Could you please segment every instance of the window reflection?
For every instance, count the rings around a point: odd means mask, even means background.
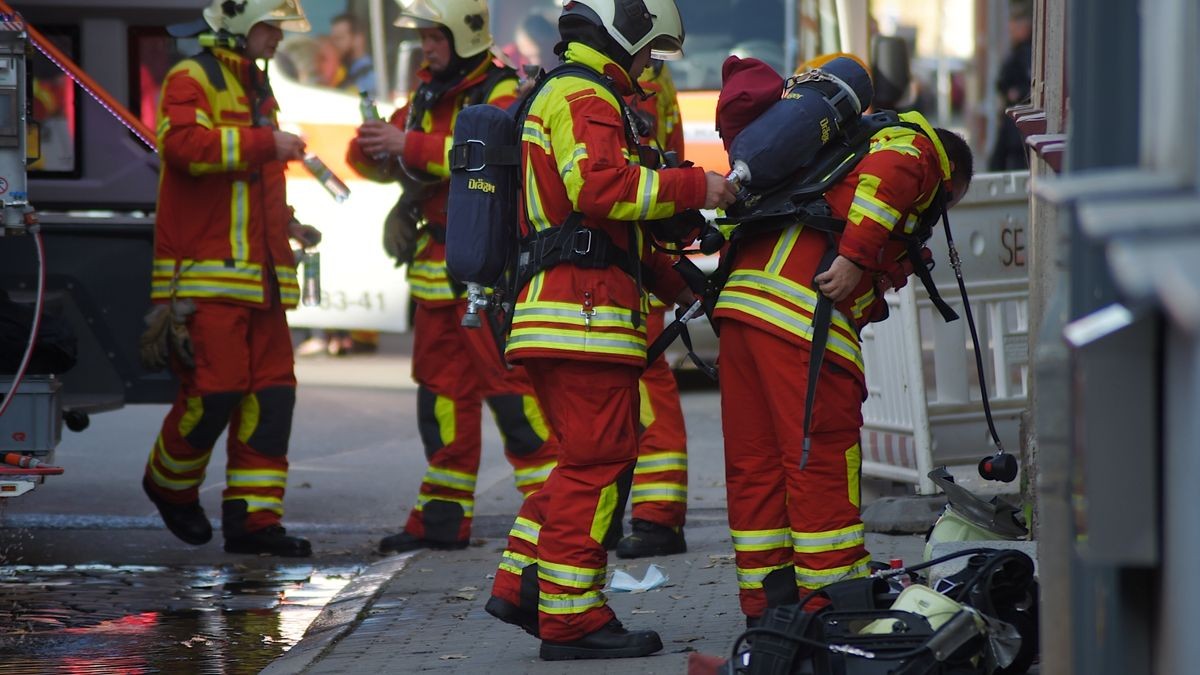
[[[28,62],[32,81],[32,118],[40,127],[40,157],[31,163],[28,169],[32,172],[51,172],[60,173],[77,171],[76,142],[77,127],[76,90],[72,81],[39,51],[34,51]],[[77,59],[77,41],[72,33],[63,29],[44,28],[42,33],[71,59]]]

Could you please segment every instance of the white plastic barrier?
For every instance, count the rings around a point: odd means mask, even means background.
[[[936,465],[971,464],[994,452],[983,411],[973,350],[957,283],[950,265],[944,234],[939,226],[929,244],[938,263],[932,275],[943,298],[961,315],[958,321],[944,324],[915,276],[901,292],[887,295],[892,315],[887,321],[869,326],[861,334],[869,396],[864,406],[862,441],[864,475],[917,484],[919,493],[930,494],[936,490],[925,474]],[[992,412],[1001,441],[1008,452],[1019,451],[1019,416],[1027,404],[1028,364],[1028,253],[1028,172],[977,174],[966,198],[949,215],[979,335]]]

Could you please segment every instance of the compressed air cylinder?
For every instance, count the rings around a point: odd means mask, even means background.
[[[856,60],[839,56],[817,69],[792,79],[782,98],[740,132],[729,147],[730,166],[737,168],[741,185],[760,191],[781,183],[808,164],[823,146],[840,135],[848,123],[859,118],[872,102],[873,92],[869,74]]]
[[[515,153],[519,148],[514,119],[508,112],[491,105],[467,106],[459,113],[454,130],[445,245],[447,269],[452,277],[460,282],[494,286],[499,280],[513,251],[518,224],[519,173],[515,157],[504,160],[487,152],[492,149],[509,148]]]

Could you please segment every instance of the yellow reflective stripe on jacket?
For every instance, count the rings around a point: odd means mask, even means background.
[[[276,266],[275,271],[279,289],[281,302],[286,306],[295,306],[300,300],[301,292],[298,278],[294,269],[282,266]]]
[[[412,297],[423,300],[454,300],[457,296],[451,284],[444,261],[431,261],[417,260],[409,265],[406,275]]]
[[[604,585],[606,577],[606,568],[592,569],[572,566],[549,562],[545,560],[538,560],[538,578],[558,585],[573,588],[588,589]]]
[[[533,348],[564,351],[645,357],[646,341],[644,335],[636,337],[619,333],[608,333],[584,330],[582,326],[577,330],[534,328],[513,328],[508,343],[508,351],[523,348]]]
[[[865,577],[869,574],[870,555],[868,555],[849,565],[826,569],[815,569],[796,566],[796,581],[798,585],[809,589],[818,588],[834,582],[849,579]]]
[[[903,214],[884,201],[877,198],[876,194],[882,181],[879,177],[864,173],[860,174],[854,197],[847,216],[847,221],[857,226],[866,218],[878,223],[890,232],[894,230]]]
[[[581,594],[551,594],[540,592],[538,606],[540,612],[557,615],[580,614],[595,608],[602,607],[606,604],[603,594],[595,589]],[[539,570],[542,564],[539,560]]]
[[[263,469],[265,470],[227,470],[227,486],[232,487],[257,487],[280,488],[286,487],[287,471]]]
[[[245,260],[248,256],[249,247],[248,234],[250,211],[249,188],[248,183],[241,181],[234,181],[232,185],[232,191],[230,219],[230,239],[232,255],[235,260]]]
[[[782,277],[755,270],[738,270],[732,274],[718,300],[717,309],[729,309],[743,312],[776,326],[806,341],[811,341],[813,330],[811,315],[815,312],[816,294],[811,289]],[[863,371],[863,359],[856,332],[841,312],[835,310],[826,348],[856,365],[859,371]],[[795,304],[807,311],[807,316],[790,307]],[[768,299],[747,290],[772,296]]]
[[[793,550],[797,553],[816,553],[847,549],[865,545],[865,529],[862,522],[849,527],[833,530],[814,532],[804,532],[792,531]]]
[[[687,454],[683,452],[660,452],[656,453],[649,453],[638,457],[634,470],[637,475],[669,471],[686,471],[688,467],[687,460]]]
[[[571,326],[598,328],[613,327],[633,329],[631,310],[619,307],[605,306],[590,308],[586,319],[580,303],[536,301],[527,301],[519,304],[513,314],[513,325],[532,322],[565,324]]]
[[[762,551],[784,548],[791,548],[792,544],[788,527],[768,530],[752,530],[746,531],[730,530],[735,551],[743,552]]]
[[[518,516],[509,532],[509,536],[524,540],[534,545],[537,545],[540,533],[541,525],[531,520]]]
[[[186,260],[156,259],[153,264],[151,298],[156,299],[168,299],[171,295],[171,287],[177,264],[179,269],[179,275],[177,295],[181,297],[223,297],[259,303],[263,302],[263,270],[260,264],[234,260],[232,266],[221,260]]]
[[[745,568],[737,567],[736,572],[739,589],[748,590],[762,589],[765,578],[771,573],[777,570],[792,567],[791,562],[773,566],[754,568]]]
[[[687,493],[686,486],[677,483],[655,482],[656,483],[633,484],[631,491],[631,502],[635,504],[647,502],[674,502],[687,503]]]
[[[536,181],[526,180],[525,191],[528,219],[528,223],[536,232],[545,230],[553,225],[545,213]],[[532,173],[532,166],[527,162],[526,173]],[[535,277],[535,281],[541,278],[540,274]],[[531,291],[529,298],[536,297]]]

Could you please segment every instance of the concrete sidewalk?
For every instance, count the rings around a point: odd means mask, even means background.
[[[297,645],[268,668],[264,674],[303,673],[571,673],[581,675],[616,673],[685,673],[689,653],[727,654],[744,625],[738,606],[734,564],[724,510],[708,509],[689,512],[688,553],[651,560],[625,561],[610,556],[610,570],[623,569],[640,579],[651,562],[658,564],[670,578],[666,586],[644,593],[609,593],[610,602],[620,619],[631,629],[654,628],[663,637],[664,651],[647,658],[588,661],[542,662],[537,658],[539,642],[515,627],[500,622],[483,611],[504,543],[502,539],[481,539],[463,551],[424,551],[377,562],[334,599]],[[922,537],[868,534],[868,547],[880,561],[895,557],[917,561],[924,543]]]

